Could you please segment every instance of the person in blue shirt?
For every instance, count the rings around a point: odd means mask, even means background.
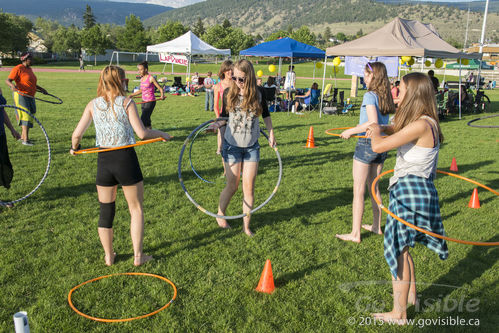
[[[301,108],[303,104],[311,105],[313,106],[318,104],[319,103],[320,91],[318,88],[318,83],[314,82],[311,87],[305,94],[301,95],[296,95],[295,97],[294,104],[295,108],[293,109],[298,112]],[[307,99],[309,96],[308,102],[307,104]]]
[[[353,193],[352,214],[353,220],[352,231],[348,234],[336,234],[337,238],[347,241],[352,241],[360,244],[361,239],[360,235],[361,227],[376,234],[382,234],[380,225],[381,217],[381,210],[377,205],[370,190],[372,182],[381,173],[387,153],[376,153],[371,150],[371,140],[367,138],[359,138],[355,150],[353,158],[353,182],[354,180]],[[370,124],[376,123],[382,125],[388,124],[389,120],[389,114],[395,112],[395,107],[390,89],[390,84],[385,65],[380,62],[366,63],[364,71],[364,79],[368,90],[364,95],[360,113],[359,124],[355,127],[348,129],[341,133],[342,139],[347,139],[354,135],[359,135],[364,136],[367,128]],[[364,211],[364,197],[366,189],[366,185],[371,198],[373,214],[373,225],[362,225],[362,218]],[[376,187],[376,196],[380,198],[379,190]]]

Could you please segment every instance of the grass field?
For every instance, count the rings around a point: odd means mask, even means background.
[[[252,217],[253,239],[243,235],[241,220],[231,220],[232,230],[219,229],[214,219],[198,211],[187,199],[178,183],[177,162],[183,140],[195,127],[214,115],[204,111],[204,94],[197,97],[169,96],[157,105],[152,118],[153,126],[176,136],[172,142],[152,144],[136,148],[145,180],[145,252],[153,255],[155,260],[138,268],[134,267],[127,208],[122,192],[118,192],[114,249],[118,254],[115,265],[106,268],[96,229],[99,211],[95,187],[96,155],[69,156],[70,137],[87,102],[95,96],[98,73],[48,73],[37,73],[39,85],[65,100],[63,105],[39,103],[36,115],[47,130],[52,146],[52,166],[47,180],[33,196],[10,209],[0,208],[0,332],[13,332],[12,314],[21,310],[27,311],[32,332],[223,332],[227,331],[278,332],[414,332],[417,326],[398,327],[378,326],[365,319],[371,312],[389,310],[392,301],[390,274],[383,255],[383,238],[364,232],[360,246],[335,239],[334,234],[349,232],[351,225],[352,176],[351,171],[355,139],[344,141],[324,133],[325,129],[356,125],[358,117],[320,116],[315,112],[299,116],[282,113],[271,114],[283,163],[283,181],[274,199]],[[443,262],[431,251],[419,244],[413,249],[421,306],[409,308],[409,316],[425,324],[424,331],[433,332],[449,329],[455,332],[476,331],[476,327],[430,325],[428,321],[454,317],[479,320],[481,331],[492,332],[499,326],[498,297],[499,248],[495,247],[476,247],[448,242],[450,257]],[[178,289],[177,299],[169,308],[149,318],[126,323],[98,323],[79,316],[68,307],[67,296],[71,288],[94,277],[121,272],[147,272],[161,275],[173,281]],[[156,310],[172,298],[172,288],[164,282],[147,277],[114,277],[83,286],[73,294],[73,303],[82,311],[92,316],[112,318],[132,317]],[[452,116],[441,123],[445,141],[440,152],[439,169],[448,170],[453,156],[457,159],[460,174],[499,190],[499,135],[497,129],[479,129],[465,126],[474,116],[465,115],[461,121]],[[436,182],[446,231],[449,236],[468,240],[499,241],[497,230],[499,198],[484,190],[478,190],[482,208],[474,210],[467,207],[474,186],[449,176],[438,176]],[[206,178],[219,180],[213,186],[195,178],[187,158],[182,162],[185,184],[194,198],[207,209],[214,211],[223,185],[221,164],[216,152],[216,136],[206,134],[198,137],[192,151],[193,165]],[[37,145],[25,148],[8,136],[10,155],[16,169],[11,190],[0,189],[0,199],[18,197],[35,187],[45,168],[47,151],[41,132],[36,125],[31,134]],[[262,159],[256,186],[256,204],[261,203],[273,190],[277,177],[277,161],[273,152],[261,139]],[[272,295],[254,292],[266,259],[271,259],[276,287]],[[314,126],[316,149],[304,149],[310,126]],[[241,194],[236,194],[227,214],[240,214]],[[92,126],[83,138],[82,147],[95,146],[94,131]],[[499,111],[499,94],[498,90],[486,93],[493,101],[494,114]],[[0,72],[0,84],[8,101],[12,101],[4,82],[8,72]],[[384,170],[394,167],[395,153],[391,151]],[[372,215],[367,197],[364,222],[369,223]],[[381,183],[383,202],[387,204],[386,177]],[[499,118],[491,118],[488,123],[499,125]],[[350,81],[338,81],[346,88]],[[301,81],[298,86],[308,86],[309,82]],[[13,120],[12,110],[7,110]]]

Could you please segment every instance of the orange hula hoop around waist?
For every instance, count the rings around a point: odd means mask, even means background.
[[[394,169],[392,169],[382,173],[376,177],[372,184],[371,189],[372,194],[374,199],[379,207],[388,214],[400,222],[411,228],[434,237],[463,244],[471,245],[484,246],[499,246],[499,242],[482,242],[462,240],[449,237],[441,235],[428,231],[406,221],[396,215],[392,212],[387,209],[375,195],[375,189],[378,182],[381,177],[385,175],[394,171]],[[485,189],[499,196],[499,192],[496,191],[487,186],[465,177],[455,174],[439,170],[437,170],[437,173],[448,175],[457,178],[461,179],[476,185]]]
[[[104,148],[96,147],[84,149],[81,149],[73,152],[76,154],[80,154],[97,153],[105,152],[123,149],[138,146],[147,144],[160,141],[166,142],[167,140],[163,138],[159,137],[161,138],[157,138],[140,141],[133,144],[118,147],[108,148]]]

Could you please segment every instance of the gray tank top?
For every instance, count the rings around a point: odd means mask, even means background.
[[[129,121],[126,109],[131,101],[124,107],[123,103],[126,97],[124,96],[116,96],[114,103],[110,107],[103,97],[98,97],[93,100],[93,119],[96,131],[96,146],[101,147],[118,147],[136,143],[135,142],[134,131]]]

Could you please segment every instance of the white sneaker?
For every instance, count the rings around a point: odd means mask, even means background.
[[[29,140],[27,141],[22,141],[22,144],[28,146],[33,146],[34,144]]]

